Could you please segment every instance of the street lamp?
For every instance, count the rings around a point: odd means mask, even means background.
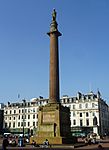
[[[23,139],[24,137],[24,133],[25,127],[24,129],[25,117],[25,108],[26,100],[25,99],[21,100],[23,101]]]

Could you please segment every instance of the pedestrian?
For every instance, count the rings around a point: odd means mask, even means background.
[[[33,139],[32,144],[34,148],[36,145],[36,143]]]
[[[48,147],[49,146],[49,142],[48,139],[46,139],[43,144],[45,146],[43,147]]]
[[[6,136],[3,140],[2,146],[2,150],[7,150],[7,146],[9,145],[9,142],[7,137]]]

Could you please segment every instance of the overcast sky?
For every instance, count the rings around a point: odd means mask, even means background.
[[[60,98],[62,95],[75,96],[77,93],[79,91],[85,94],[91,91],[96,93],[98,88],[99,89],[103,98],[109,103],[109,0],[0,0],[0,102],[6,103],[9,101],[13,102],[20,101],[24,98],[28,100],[34,97],[42,96],[47,99],[49,95],[49,49],[50,41],[49,37],[46,33],[49,31],[52,18],[52,11],[54,7],[57,12],[57,16],[58,28],[62,35],[59,39],[60,79]],[[18,100],[18,94],[20,94],[20,98]]]

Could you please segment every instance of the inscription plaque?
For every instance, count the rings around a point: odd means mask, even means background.
[[[47,122],[51,123],[55,122],[55,116],[54,112],[43,112],[43,123],[49,123]]]

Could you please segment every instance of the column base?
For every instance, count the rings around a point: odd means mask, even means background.
[[[49,142],[49,144],[71,144],[72,142],[72,144],[77,142],[77,138],[73,137],[69,138],[71,137],[45,137],[47,138],[43,137],[37,137],[33,136],[35,137],[31,137],[30,143],[32,143],[32,140],[36,141],[37,144],[43,144],[43,142],[47,139]]]

